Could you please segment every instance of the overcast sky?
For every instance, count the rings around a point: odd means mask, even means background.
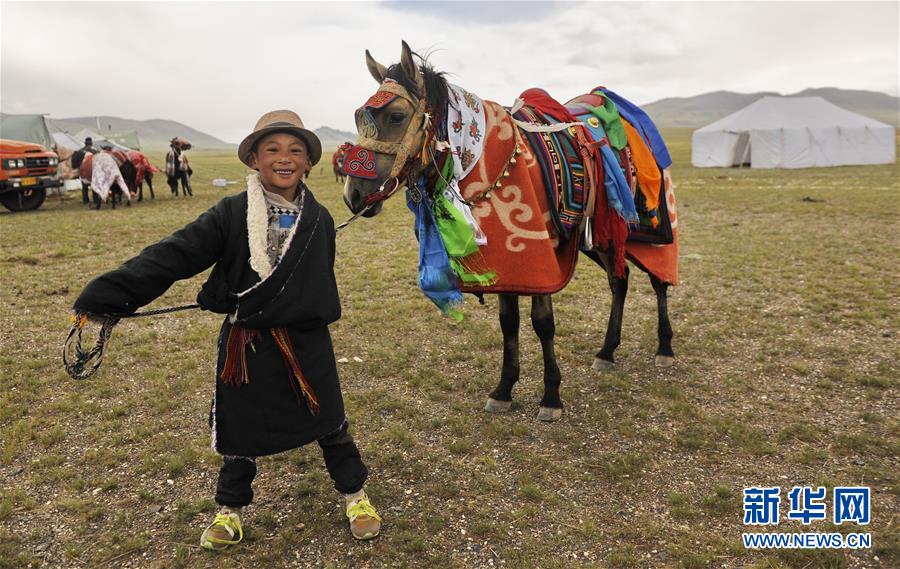
[[[230,142],[239,142],[263,112],[278,108],[296,109],[310,128],[326,125],[354,132],[353,112],[377,87],[365,67],[364,49],[385,65],[398,61],[402,38],[416,51],[430,51],[435,68],[453,73],[449,80],[485,98],[509,105],[526,87],[543,87],[562,102],[602,83],[640,105],[670,96],[691,96],[715,90],[796,92],[808,87],[833,86],[898,94],[898,16],[898,2],[730,2],[603,2],[453,3],[433,2],[170,3],[22,3],[1,1],[0,14],[0,110],[9,113],[48,113],[51,118],[108,115],[140,120],[158,118],[175,120]]]

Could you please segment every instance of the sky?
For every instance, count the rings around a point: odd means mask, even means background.
[[[688,97],[712,91],[793,93],[812,86],[880,91],[896,96],[900,90],[900,2],[272,2],[113,2],[91,3],[12,2],[0,0],[0,111],[7,113],[46,113],[52,118],[106,115],[139,120],[168,118],[233,143],[241,141],[264,112],[282,107],[297,111],[309,129],[324,126],[355,132],[353,113],[377,88],[365,65],[365,49],[386,66],[399,60],[401,40],[428,57],[436,69],[450,73],[449,80],[483,97],[509,106],[524,89],[541,86],[562,102],[602,84],[640,105],[668,97]]]

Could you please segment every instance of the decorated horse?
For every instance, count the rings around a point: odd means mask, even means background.
[[[354,146],[351,142],[343,142],[336,150],[332,156],[332,166],[336,182],[344,183],[345,179],[343,168],[344,159],[348,150]]]
[[[626,258],[648,274],[658,302],[658,345],[655,358],[657,366],[673,366],[672,333],[667,307],[667,288],[677,283],[677,223],[669,167],[672,161],[658,131],[644,111],[602,86],[562,105],[540,89],[528,89],[510,109],[447,83],[446,79],[403,41],[400,62],[385,68],[366,51],[367,68],[380,87],[355,113],[359,139],[345,159],[345,202],[355,216],[371,217],[380,212],[384,201],[405,185],[408,208],[415,214],[416,235],[419,241],[419,284],[425,294],[446,313],[461,319],[458,307],[464,293],[499,294],[499,317],[504,339],[502,368],[498,385],[490,394],[485,409],[491,412],[508,412],[519,373],[519,295],[532,296],[531,321],[543,349],[544,391],[538,414],[540,421],[559,420],[564,406],[559,393],[561,378],[554,351],[555,326],[551,295],[566,286],[574,271],[579,251],[605,270],[613,299],[605,339],[591,366],[597,370],[614,368],[614,353],[619,344],[629,273]]]
[[[123,198],[127,198],[127,205],[131,206],[131,198],[136,195],[136,178],[137,170],[126,152],[117,149],[94,154],[86,154],[79,168],[79,172],[82,183],[90,186],[95,196],[94,205],[96,209],[100,209],[100,203],[108,202],[114,210],[117,203],[121,203]]]
[[[144,153],[136,150],[131,150],[127,152],[128,159],[135,168],[134,185],[129,187],[132,193],[137,193],[138,198],[138,202],[143,201],[143,183],[146,182],[148,186],[150,194],[150,199],[155,199],[155,196],[152,182],[154,174],[160,171],[160,169],[152,165]],[[128,182],[128,178],[126,178],[126,183]]]

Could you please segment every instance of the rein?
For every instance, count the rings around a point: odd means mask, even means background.
[[[341,230],[364,215],[368,211],[378,203],[387,199],[396,193],[400,186],[400,182],[398,177],[390,177],[381,186],[378,191],[367,196],[365,202],[366,204],[364,208],[336,227],[336,232]],[[384,188],[389,182],[393,182],[392,188]]]

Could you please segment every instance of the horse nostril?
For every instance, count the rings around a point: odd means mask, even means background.
[[[350,193],[351,203],[353,205],[353,209],[356,210],[361,204],[362,198],[359,191],[355,188],[353,188]]]

